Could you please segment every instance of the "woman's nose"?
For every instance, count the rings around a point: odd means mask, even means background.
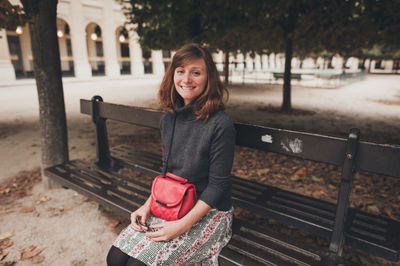
[[[190,75],[190,73],[186,73],[183,78],[183,80],[185,83],[189,83],[193,80],[192,79]]]

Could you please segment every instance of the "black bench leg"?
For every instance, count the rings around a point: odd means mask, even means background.
[[[100,117],[100,105],[103,100],[101,96],[95,96],[91,98],[92,104],[92,120],[95,124],[96,130],[96,164],[101,167],[106,168],[111,168],[111,161],[109,147],[107,132],[106,123],[106,119]]]
[[[360,130],[358,129],[351,129],[348,137],[345,156],[344,161],[342,172],[342,178],[339,191],[338,198],[338,202],[336,212],[335,221],[334,225],[330,244],[329,251],[341,257],[344,243],[344,233],[346,222],[348,208],[349,204],[349,200],[351,189],[351,185],[353,178],[353,174],[355,167],[356,156],[358,140],[359,140]]]

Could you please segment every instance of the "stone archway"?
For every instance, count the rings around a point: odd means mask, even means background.
[[[70,28],[69,24],[64,20],[60,18],[57,18],[57,34],[59,42],[60,59],[62,75],[65,76],[75,76],[74,69],[73,53],[72,48]]]
[[[129,35],[128,31],[123,27],[121,26],[117,28],[116,33],[117,52],[119,67],[120,65],[120,74],[122,75],[131,74],[131,65],[130,52],[131,54],[129,43]]]
[[[97,24],[92,22],[86,26],[86,35],[88,55],[89,64],[91,65],[92,72],[92,76],[105,76],[105,64],[103,44],[103,40],[101,27]]]
[[[11,62],[14,69],[16,79],[27,78],[34,78],[33,59],[31,47],[31,42],[29,28],[27,22],[25,25],[8,28],[6,32]]]

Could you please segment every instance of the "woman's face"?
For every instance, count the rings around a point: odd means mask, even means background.
[[[190,102],[202,93],[205,88],[207,81],[207,71],[205,61],[201,58],[193,59],[188,61],[182,66],[177,67],[174,72],[174,84],[176,89],[179,94],[183,99],[185,105],[189,104]]]

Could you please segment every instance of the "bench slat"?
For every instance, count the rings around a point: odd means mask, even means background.
[[[221,251],[222,257],[228,258],[233,257],[235,262],[239,261],[241,263],[233,265],[336,265],[341,263],[341,261],[334,261],[320,252],[315,251],[305,245],[299,246],[286,236],[281,235],[267,228],[251,225],[248,223],[236,218],[233,225],[233,234],[232,239],[227,246]],[[350,265],[348,262],[344,265]]]
[[[98,102],[99,108],[99,116],[106,119],[110,119],[122,122],[153,128],[159,128],[160,120],[163,113],[159,111],[152,109],[136,107],[108,103],[102,102]],[[80,99],[80,103],[81,109],[81,113],[85,114],[92,115],[92,102],[89,100]]]

